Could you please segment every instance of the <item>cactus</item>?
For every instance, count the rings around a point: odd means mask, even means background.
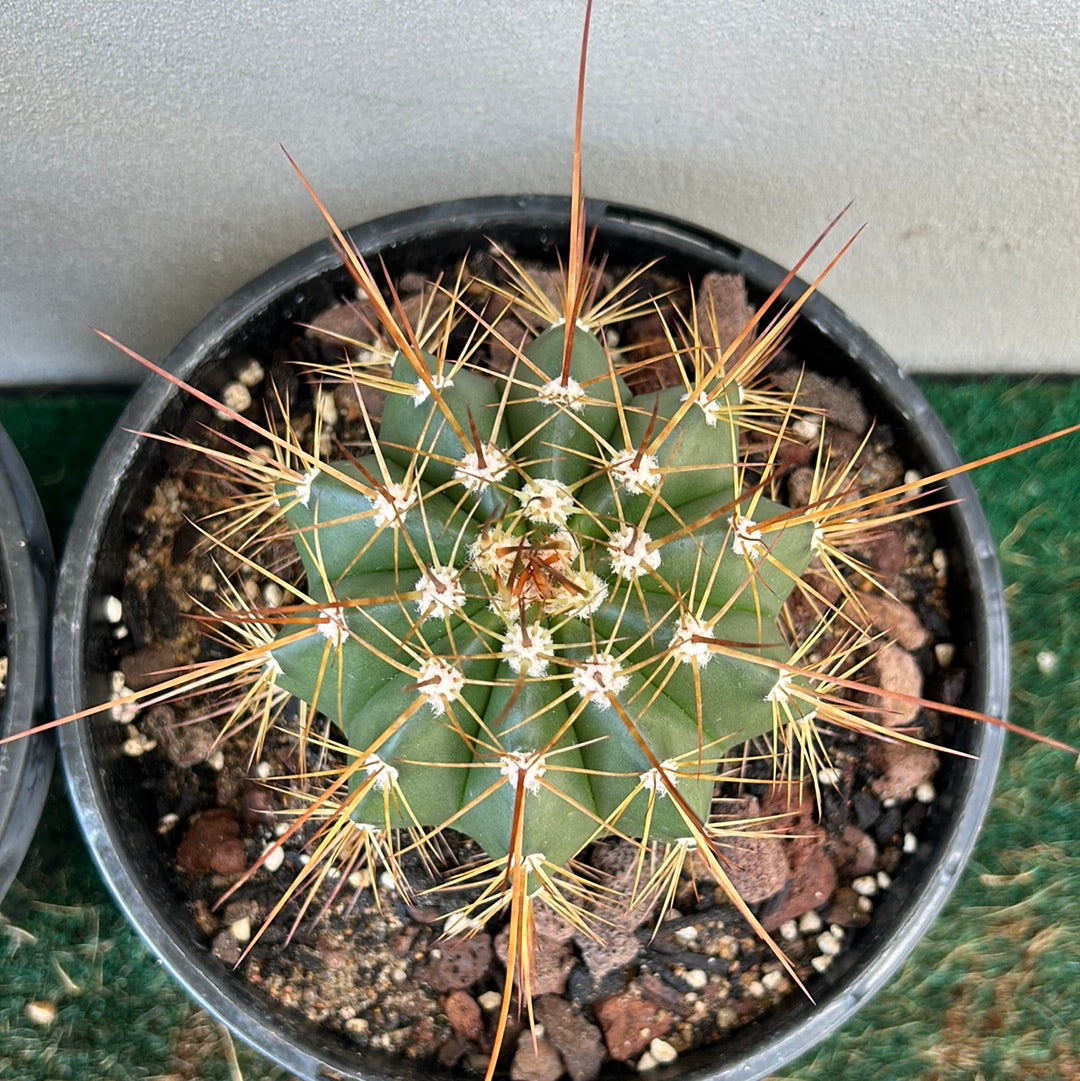
[[[634,273],[607,291],[587,259],[579,158],[586,33],[579,84],[571,233],[557,301],[506,253],[499,256],[511,286],[483,284],[499,311],[470,306],[468,275],[430,286],[421,318],[410,321],[391,283],[380,283],[306,183],[360,292],[375,312],[380,343],[365,358],[315,373],[320,380],[343,379],[354,387],[368,435],[365,447],[327,460],[317,428],[310,442],[239,414],[126,349],[139,362],[254,432],[270,451],[242,452],[232,445],[197,448],[238,482],[234,513],[207,527],[210,544],[291,595],[289,604],[253,609],[233,586],[222,588],[217,636],[236,648],[118,702],[165,698],[220,684],[236,695],[223,735],[254,718],[261,740],[273,724],[290,725],[301,748],[314,740],[335,752],[330,767],[293,778],[306,803],[280,844],[306,829],[311,858],[270,917],[299,891],[318,892],[333,862],[365,861],[389,871],[404,894],[414,888],[401,870],[402,857],[451,829],[474,840],[485,856],[451,882],[476,885],[463,910],[471,927],[506,909],[510,928],[505,989],[489,1074],[494,1068],[516,985],[528,1002],[533,906],[544,903],[589,934],[588,881],[574,869],[589,844],[608,835],[635,841],[642,859],[627,905],[648,897],[669,901],[686,859],[700,860],[750,924],[786,962],[724,871],[723,834],[731,825],[710,817],[717,777],[745,743],[756,739],[779,781],[819,776],[821,723],[879,735],[884,730],[837,692],[848,689],[888,698],[856,677],[875,647],[859,632],[855,583],[872,579],[851,553],[876,522],[918,513],[910,483],[871,497],[858,494],[847,463],[817,460],[808,506],[789,508],[776,501],[780,459],[799,401],[764,389],[761,374],[819,281],[848,249],[849,240],[800,299],[781,308],[778,299],[805,256],[733,343],[718,348],[710,311],[690,310],[664,323],[662,339],[650,355],[625,356],[608,343],[619,322],[653,308],[636,296]],[[295,580],[261,557],[268,536],[287,534],[302,572]],[[796,634],[787,601],[797,591],[824,614],[810,634]],[[848,604],[828,605],[803,576],[811,565],[830,576]],[[674,373],[659,390],[633,393],[629,375],[651,367]],[[525,342],[510,340],[503,329],[509,316],[531,329]],[[317,716],[332,723],[333,737],[315,734]],[[491,360],[492,345],[511,358],[506,365]],[[300,703],[295,723],[285,719],[289,702]],[[646,873],[645,856],[665,850]],[[920,741],[892,728],[889,737]]]

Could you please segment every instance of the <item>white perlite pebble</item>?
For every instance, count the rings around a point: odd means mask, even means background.
[[[836,786],[841,778],[841,774],[839,770],[834,767],[824,767],[818,771],[818,779],[822,784],[830,786]]]
[[[821,930],[823,926],[822,919],[816,911],[810,910],[799,919],[798,930],[804,934],[813,934]]]
[[[788,983],[787,976],[780,970],[773,970],[766,973],[762,976],[762,983],[770,992],[778,992],[784,989]]]
[[[857,910],[863,913],[870,914],[873,910],[873,903],[869,897],[863,896],[857,897],[856,906]]]
[[[674,1062],[678,1057],[678,1052],[671,1044],[666,1041],[659,1038],[653,1038],[650,1043],[648,1053],[651,1054],[655,1062],[662,1065]]]
[[[934,651],[937,662],[941,668],[949,668],[952,664],[955,658],[955,644],[947,642],[940,642],[934,645]]]
[[[793,942],[798,936],[799,930],[796,921],[793,919],[787,921],[779,927],[779,932],[780,936],[784,941]]]
[[[906,832],[903,839],[902,851],[906,854],[911,854],[917,851],[918,845],[917,837],[912,832]]]
[[[924,804],[929,804],[933,802],[936,796],[936,792],[933,784],[928,781],[924,781],[916,787],[914,794],[917,801]]]
[[[641,1055],[636,1065],[637,1072],[647,1072],[656,1068],[658,1064],[648,1050]]]
[[[220,749],[213,752],[206,760],[208,766],[215,772],[219,772],[224,769],[225,761],[224,753]]]
[[[832,956],[826,955],[819,955],[811,958],[811,966],[819,973],[824,973],[829,967],[833,960]]]
[[[879,871],[876,876],[877,883],[880,889],[888,889],[891,885],[891,877],[884,871]]]
[[[674,937],[681,943],[686,944],[695,941],[698,936],[698,929],[692,925],[688,925],[677,929],[674,933]]]
[[[491,1013],[496,1011],[501,1007],[502,997],[498,991],[490,990],[478,995],[477,1002],[484,1011]]]
[[[91,605],[91,615],[93,619],[111,624],[119,624],[123,617],[123,606],[121,601],[113,595],[103,595],[96,598]]]
[[[252,398],[250,391],[245,385],[237,380],[226,384],[222,390],[220,401],[228,409],[238,413],[242,413],[251,406]],[[216,416],[225,419],[230,415],[224,410],[215,410]]]
[[[275,872],[282,866],[285,856],[284,849],[279,845],[270,845],[266,850],[266,855],[262,865],[268,872]]]
[[[829,957],[838,955],[841,951],[841,943],[831,931],[826,931],[817,937],[816,942],[818,948],[822,954]]]
[[[683,978],[688,985],[695,991],[703,990],[708,985],[708,974],[702,969],[691,969],[684,974]]]
[[[864,875],[856,878],[852,881],[851,886],[855,893],[864,897],[873,897],[878,891],[878,887],[876,879],[871,875]]]
[[[258,762],[255,768],[255,774],[257,778],[264,780],[270,777],[272,770],[270,764],[264,760]]]
[[[238,919],[231,924],[229,928],[231,934],[237,942],[243,944],[251,940],[251,922],[249,918],[245,916]]]

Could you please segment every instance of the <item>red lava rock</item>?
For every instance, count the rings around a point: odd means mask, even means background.
[[[225,875],[237,874],[246,869],[246,859],[243,843],[239,840],[240,825],[234,814],[226,808],[219,808],[205,810],[192,820],[177,850],[176,861],[178,868],[185,873],[196,875],[212,872]]]
[[[937,771],[939,759],[937,753],[931,749],[905,743],[871,740],[868,749],[868,760],[880,775],[871,781],[870,789],[878,799],[910,799],[919,785],[930,780]]]
[[[907,555],[902,535],[898,529],[882,529],[870,546],[870,560],[875,566],[877,580],[886,585],[893,582],[906,565]]]
[[[847,824],[840,837],[830,839],[829,848],[837,871],[848,877],[856,877],[870,873],[875,867],[878,851],[876,843],[872,837],[855,826]]]
[[[455,1033],[466,1040],[477,1042],[481,1038],[484,1029],[481,1009],[473,997],[462,990],[453,990],[445,998],[441,1007]]]
[[[597,984],[601,983],[606,976],[629,965],[637,956],[641,949],[641,943],[633,932],[622,927],[604,927],[600,932],[600,942],[580,932],[575,935],[575,941],[578,946],[583,962]]]
[[[167,677],[166,670],[172,668],[178,663],[174,651],[165,645],[156,645],[144,647],[122,658],[120,662],[120,668],[123,673],[126,685],[133,690],[142,690],[160,682]]]
[[[788,829],[791,835],[784,842],[790,873],[787,892],[777,906],[763,921],[766,930],[772,931],[784,923],[826,903],[837,887],[837,875],[829,849],[827,833],[815,821],[813,796],[810,787],[805,785],[798,800],[790,800],[781,788],[768,792],[761,801],[763,814],[790,813]]]
[[[565,999],[551,995],[538,997],[534,1002],[534,1012],[538,1022],[544,1026],[546,1034],[559,1052],[568,1074],[573,1081],[592,1081],[606,1057],[600,1030],[583,1016],[580,1011]]]
[[[699,317],[699,330],[701,343],[707,349],[717,347],[722,351],[736,339],[755,314],[755,309],[748,301],[745,279],[741,275],[713,272],[706,273],[699,287],[696,306]],[[737,362],[751,346],[753,338],[747,337],[730,358],[729,365]]]
[[[887,638],[907,650],[916,650],[927,644],[931,637],[912,608],[896,599],[883,594],[872,592],[858,595],[858,605],[870,626],[885,634]],[[848,614],[858,618],[857,612],[853,612],[849,603]]]
[[[175,713],[168,705],[157,705],[148,712],[143,723],[144,730],[156,740],[162,752],[171,763],[181,768],[188,768],[206,761],[214,746],[216,735],[214,727],[206,722],[177,722]]]
[[[211,946],[211,952],[214,957],[229,965],[234,965],[240,960],[241,952],[241,945],[232,933],[228,930],[223,930],[216,935]]]
[[[566,940],[551,939],[537,933],[532,972],[532,992],[534,996],[549,994],[559,995],[565,991],[569,974],[575,963],[575,959]],[[495,955],[505,964],[507,959],[507,948],[510,929],[504,928],[494,940]]]
[[[786,849],[790,839],[785,837],[766,838],[737,838],[725,839],[722,844],[723,856],[731,862],[724,868],[740,896],[749,904],[756,904],[780,892],[788,882],[790,875],[790,866]]]
[[[913,656],[900,646],[886,643],[877,654],[874,661],[878,674],[878,682],[884,697],[874,697],[880,708],[875,711],[882,724],[892,727],[905,727],[911,725],[917,717],[921,707],[916,703],[890,697],[891,693],[914,697],[921,697],[923,686],[922,674]]]
[[[374,311],[366,301],[353,301],[338,304],[328,308],[313,319],[307,330],[309,337],[336,345],[342,345],[341,339],[345,338],[356,341],[367,342],[371,339],[370,327],[374,321]]]
[[[771,374],[774,382],[786,391],[794,391],[798,385],[802,400],[813,402],[828,413],[830,427],[842,429],[859,437],[866,432],[871,420],[860,395],[849,387],[811,371],[796,367]]]
[[[557,1049],[545,1036],[536,1037],[535,1042],[527,1031],[521,1035],[510,1069],[511,1081],[557,1081],[564,1073],[563,1063]]]
[[[465,989],[485,975],[492,962],[492,946],[491,935],[477,934],[468,938],[451,938],[440,941],[437,947],[440,956],[430,956],[427,965],[419,966],[415,971],[416,979],[433,989],[440,992]]]
[[[603,1000],[595,1004],[594,1011],[601,1028],[608,1051],[613,1059],[624,1062],[637,1058],[648,1046],[652,1039],[665,1035],[673,1028],[674,1020],[670,1012],[644,1000],[637,991],[631,990]]]

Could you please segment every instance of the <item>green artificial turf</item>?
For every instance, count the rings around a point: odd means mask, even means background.
[[[993,808],[971,864],[946,910],[893,983],[839,1032],[780,1075],[787,1081],[835,1081],[870,1077],[911,1081],[1001,1081],[1080,1078],[1076,1033],[1080,1032],[1080,860],[1075,843],[1080,834],[1080,777],[1074,757],[1011,737]],[[28,859],[2,906],[0,925],[0,1079],[34,1081],[154,1078],[254,1079],[287,1076],[230,1039],[180,992],[127,925],[96,875],[57,779]],[[1080,437],[979,470],[974,479],[1001,547],[1013,629],[1013,721],[1075,744],[1080,737],[1080,533],[1072,528],[1080,481]],[[0,419],[28,458],[59,549],[75,496],[125,396],[85,394],[0,397]],[[1002,379],[920,382],[966,458],[975,458],[1080,420],[1080,380],[1015,381]],[[34,1024],[25,1011],[31,1002],[55,1004],[52,1024]]]

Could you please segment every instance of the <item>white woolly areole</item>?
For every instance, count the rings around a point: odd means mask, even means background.
[[[575,500],[567,487],[558,481],[548,478],[533,478],[528,481],[516,494],[527,518],[536,523],[563,527],[576,506]]]
[[[509,470],[510,462],[506,454],[499,448],[492,444],[488,444],[483,449],[483,466],[480,462],[480,455],[474,450],[466,453],[454,473],[454,479],[462,484],[469,492],[478,492],[501,480]]]
[[[420,669],[417,680],[418,690],[437,716],[444,715],[447,703],[458,699],[465,684],[465,678],[460,668],[441,657],[433,657],[424,662]]]
[[[655,794],[659,797],[666,797],[668,785],[677,786],[678,779],[677,775],[678,763],[675,759],[668,759],[660,763],[660,770],[650,769],[639,775],[639,781],[644,789]]]
[[[794,679],[791,673],[785,672],[780,674],[775,683],[765,696],[764,701],[773,702],[791,703],[794,699],[791,689]]]
[[[435,564],[429,567],[424,568],[422,576],[416,583],[415,588],[420,594],[417,604],[420,614],[427,618],[441,618],[460,612],[466,597],[465,592],[458,579],[455,567]]]
[[[711,659],[712,654],[707,641],[701,641],[696,639],[715,639],[711,629],[703,622],[689,613],[684,613],[680,618],[679,624],[672,637],[670,647],[681,663],[687,664],[696,661],[701,668],[705,667]]]
[[[579,618],[585,618],[593,614],[603,605],[608,593],[608,585],[598,574],[588,571],[569,576],[577,591],[565,589],[545,602],[544,609],[547,614],[572,614]]]
[[[703,390],[694,399],[695,403],[703,412],[708,427],[715,427],[721,414],[721,407],[720,402],[717,398],[710,399],[708,392]],[[680,401],[684,402],[691,398],[689,394],[681,396]]]
[[[376,525],[380,528],[391,524],[396,527],[403,522],[406,512],[417,500],[416,490],[394,481],[370,497]]]
[[[629,677],[623,674],[620,666],[610,653],[604,652],[590,657],[586,663],[575,670],[572,677],[572,682],[581,697],[589,700],[592,704],[610,708],[609,695],[621,692],[628,685]]]
[[[621,578],[631,580],[659,567],[661,560],[660,550],[649,550],[651,539],[649,533],[629,525],[624,525],[616,532],[610,535],[607,546],[611,559],[613,572]]]
[[[525,671],[532,676],[543,676],[547,670],[549,663],[547,657],[551,655],[554,649],[554,640],[550,630],[538,623],[534,623],[525,628],[515,622],[508,625],[503,647],[501,652],[515,673]]]
[[[387,763],[376,754],[372,754],[364,760],[363,767],[369,777],[374,777],[373,783],[375,788],[381,792],[396,787],[400,771]]]
[[[343,610],[339,608],[326,608],[319,611],[320,618],[316,625],[318,632],[332,643],[335,647],[339,647],[348,637],[348,629]]]
[[[611,474],[619,484],[631,494],[640,494],[654,490],[660,482],[662,475],[655,456],[649,454],[634,452],[629,452],[613,459],[609,467]]]
[[[827,538],[825,530],[820,526],[815,525],[813,529],[809,546],[812,553],[816,555],[826,546]]]
[[[430,390],[426,383],[418,379],[415,385],[413,400],[414,406],[421,406],[430,396]],[[431,373],[431,383],[437,391],[453,386],[453,378],[446,378],[442,373]]]
[[[313,482],[319,474],[318,467],[312,467],[304,476],[302,480],[295,486],[294,491],[296,498],[302,506],[307,507],[309,503],[311,492],[311,486]]]
[[[488,577],[504,577],[512,562],[513,555],[508,556],[510,560],[508,564],[506,554],[500,552],[500,549],[508,549],[521,542],[521,538],[496,525],[487,530],[470,546],[468,556],[470,562],[478,572]]]
[[[761,531],[757,528],[757,524],[749,517],[736,513],[728,520],[733,529],[732,552],[756,562],[766,553],[766,547],[762,540]]]
[[[525,790],[531,794],[537,794],[540,789],[540,779],[544,776],[546,769],[544,756],[526,752],[512,751],[499,756],[500,772],[506,779],[509,786],[516,789],[520,780],[523,782]]]
[[[280,663],[272,652],[267,652],[263,666],[264,673],[274,680],[283,673],[283,669]]]
[[[584,404],[585,393],[582,387],[573,377],[569,377],[564,385],[561,379],[553,379],[540,388],[536,394],[540,401],[558,404],[577,412],[581,410]]]

